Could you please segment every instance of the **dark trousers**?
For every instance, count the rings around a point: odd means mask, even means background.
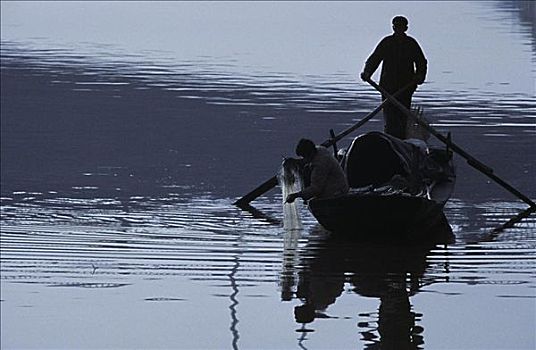
[[[385,127],[384,129],[385,133],[396,137],[400,139],[406,139],[407,117],[397,106],[389,102],[383,107],[383,112],[385,123]],[[410,111],[411,106],[411,102],[412,96],[414,91],[411,90],[406,92],[401,93],[396,99]],[[383,96],[384,100],[387,97]]]

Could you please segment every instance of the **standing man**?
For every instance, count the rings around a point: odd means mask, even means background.
[[[418,85],[422,84],[425,80],[427,69],[427,61],[421,48],[415,39],[405,34],[408,28],[408,20],[402,16],[395,16],[392,21],[393,34],[382,39],[373,52],[367,60],[361,76],[363,80],[369,79],[378,67],[381,62],[383,62],[380,80],[379,84],[389,93],[393,94],[414,80],[416,85],[410,87],[396,97],[406,108],[410,109],[412,96]],[[405,139],[406,133],[407,116],[391,103],[387,103],[383,108],[385,123],[385,132],[401,139]],[[385,95],[382,99],[386,99]]]

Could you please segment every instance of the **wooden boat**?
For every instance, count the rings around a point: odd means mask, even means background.
[[[401,140],[379,132],[370,132],[354,139],[351,145],[341,158],[341,163],[346,173],[351,190],[348,194],[332,198],[312,199],[307,204],[312,214],[323,227],[332,232],[357,235],[361,232],[368,235],[374,232],[394,232],[403,239],[412,238],[419,239],[428,227],[432,228],[445,218],[442,211],[453,190],[456,176],[452,158],[452,152],[443,148],[430,148],[422,140]]]

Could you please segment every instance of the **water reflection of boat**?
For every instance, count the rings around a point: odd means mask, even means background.
[[[442,208],[452,193],[455,181],[455,173],[451,153],[448,149],[430,148],[422,141],[414,140],[403,141],[379,132],[371,132],[355,138],[342,159],[344,167],[351,189],[349,193],[343,196],[321,199],[311,199],[308,204],[310,211],[320,224],[330,231],[340,233],[350,233],[354,235],[359,232],[396,232],[397,238],[405,234],[404,238],[421,238],[416,233],[426,233],[421,228],[436,225],[442,218]]]
[[[294,311],[296,321],[303,324],[310,323],[319,318],[328,318],[327,309],[342,295],[346,284],[350,284],[353,292],[366,297],[378,298],[380,302],[378,312],[360,312],[358,324],[360,334],[368,349],[418,349],[423,342],[422,333],[424,328],[418,324],[421,315],[413,311],[409,297],[419,292],[422,286],[435,282],[437,277],[426,276],[425,273],[430,267],[426,257],[437,244],[431,243],[424,245],[388,245],[376,242],[364,242],[360,240],[353,240],[341,235],[330,235],[317,239],[311,239],[306,249],[306,255],[302,257],[302,267],[299,272],[296,295],[302,302]]]

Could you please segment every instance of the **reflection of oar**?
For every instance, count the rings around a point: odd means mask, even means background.
[[[243,205],[239,208],[250,213],[256,219],[264,220],[270,224],[276,225],[280,226],[282,224],[281,220],[280,220],[269,215],[254,207],[247,203]]]
[[[507,229],[514,227],[518,223],[527,218],[532,214],[536,213],[536,207],[529,207],[529,208],[516,215],[511,218],[506,222],[492,230],[487,238],[476,241],[479,242],[491,242],[495,240],[499,235]]]
[[[247,206],[250,202],[267,192],[273,188],[278,184],[277,178],[278,177],[274,176],[235,202],[234,204],[240,207]],[[361,120],[347,129],[342,132],[338,135],[325,141],[321,145],[325,147],[329,147],[359,128],[371,119],[381,110],[388,100],[386,98],[381,104],[368,114]],[[396,92],[393,96],[397,96],[404,91],[410,87],[415,85],[415,82],[411,82]]]
[[[531,207],[536,207],[536,205],[533,201],[493,173],[493,169],[489,167],[470,155],[465,151],[450,140],[450,138],[444,136],[431,126],[429,125],[413,114],[393,96],[388,93],[385,89],[377,84],[369,78],[365,80],[398,108],[407,116],[415,119],[418,124],[444,143],[457,154],[467,160],[467,163],[493,180],[508,191],[513,194],[526,203]]]

